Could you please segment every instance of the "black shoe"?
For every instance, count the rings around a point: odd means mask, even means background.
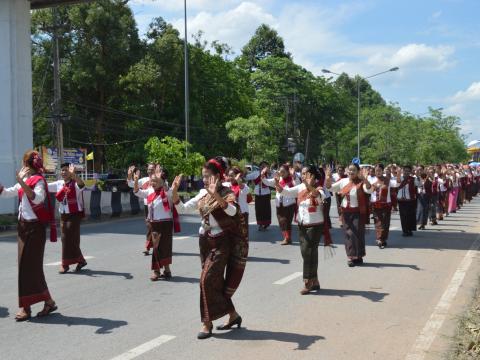
[[[197,339],[201,340],[210,338],[212,335],[213,324],[210,328],[208,333],[203,332],[199,332],[197,335]]]
[[[409,233],[407,232],[403,232],[402,235],[404,237],[408,237],[409,235]]]
[[[236,319],[229,323],[224,325],[217,326],[216,329],[219,330],[230,330],[233,326],[237,325],[237,328],[240,328],[242,323],[242,319],[239,315]]]
[[[78,263],[76,267],[75,272],[80,272],[87,264],[87,262],[85,261],[82,263]]]
[[[353,261],[355,265],[362,265],[364,263],[363,258],[357,258],[359,259],[354,259]]]
[[[425,230],[425,226],[423,225],[422,225],[417,229],[420,230]]]
[[[355,265],[354,261],[350,260],[347,262],[348,267],[355,267]]]
[[[413,236],[413,232],[411,231],[407,233],[407,235],[408,237],[412,237]]]

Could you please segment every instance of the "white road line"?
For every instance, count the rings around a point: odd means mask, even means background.
[[[447,317],[449,309],[456,295],[472,262],[472,259],[478,254],[478,250],[480,246],[480,237],[479,235],[465,256],[454,274],[448,286],[423,329],[418,336],[415,343],[405,358],[407,360],[420,360],[424,359],[445,319]]]
[[[195,235],[191,235],[189,236],[176,236],[172,239],[175,240],[183,240],[195,237]]]
[[[283,285],[303,275],[303,273],[301,272],[296,272],[292,274],[277,281],[272,284],[276,285]]]
[[[62,262],[60,261],[58,262],[56,262],[44,264],[44,266],[58,266],[62,264]],[[85,256],[84,259],[86,260],[93,259],[96,257],[90,256]]]
[[[394,227],[390,227],[389,230],[393,231],[398,230],[400,230],[400,227],[392,226]]]
[[[166,335],[162,335],[158,337],[139,346],[111,359],[112,360],[130,360],[135,358],[169,341],[174,339],[176,336]]]

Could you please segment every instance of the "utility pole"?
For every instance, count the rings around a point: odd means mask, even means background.
[[[59,43],[58,34],[58,15],[56,7],[52,8],[54,25],[53,23],[53,35],[52,39],[53,45],[53,66],[54,88],[53,115],[56,128],[56,138],[58,158],[57,170],[60,174],[60,165],[64,162],[63,139],[63,121],[62,117],[61,94],[60,71]]]
[[[185,110],[185,139],[187,143],[189,142],[189,79],[188,56],[188,47],[187,24],[187,5],[186,0],[184,0],[184,30],[185,34],[184,43],[184,82],[185,82],[184,86],[185,90],[184,94]],[[188,144],[186,145],[186,156],[188,159]]]
[[[305,161],[308,161],[309,143],[310,133],[310,129],[307,130],[307,135],[305,149]]]

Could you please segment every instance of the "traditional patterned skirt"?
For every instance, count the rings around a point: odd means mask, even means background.
[[[151,234],[152,232],[150,223],[147,219],[148,215],[148,206],[146,205],[144,205],[146,228],[147,229],[146,236],[146,241],[145,246],[146,250],[148,250],[152,248],[153,246]]]
[[[257,224],[259,225],[268,226],[271,224],[271,197],[270,193],[265,195],[255,195],[255,208]]]
[[[292,227],[292,222],[294,217],[296,205],[294,204],[293,204],[289,206],[284,206],[281,204],[280,206],[276,208],[277,212],[277,217],[279,225],[281,231],[290,231]]]
[[[20,220],[18,224],[18,260],[19,270],[18,279],[19,301],[19,307],[28,307],[36,303],[50,300],[51,298],[46,282],[44,274],[43,265],[44,252],[46,240],[46,230],[45,225],[37,221],[30,222]]]
[[[450,192],[448,200],[448,213],[455,212],[456,212],[457,207],[457,203],[459,191],[459,189],[458,187],[454,187]]]
[[[86,262],[80,248],[80,226],[83,215],[81,214],[61,214],[61,228],[62,236],[61,234],[62,248],[62,266],[68,266],[74,264]]]
[[[321,238],[323,231],[324,224],[319,224],[311,226],[305,226],[299,225],[299,233],[300,247],[303,260],[303,280],[314,280],[318,279],[318,248]]]
[[[152,244],[153,248],[152,253],[152,261],[151,270],[159,270],[165,266],[172,264],[172,254],[173,232],[173,220],[168,220],[164,221],[149,222],[152,234]]]
[[[365,220],[364,215],[362,215],[358,212],[349,212],[342,208],[343,212],[343,227],[345,235],[345,246],[347,257],[351,259],[361,258],[366,255],[365,244]]]
[[[388,238],[390,225],[391,215],[391,205],[379,206],[373,204],[373,213],[375,224],[376,240],[385,243]]]
[[[200,305],[201,319],[203,323],[211,322],[224,316],[234,311],[235,309],[231,298],[225,294],[226,283],[225,278],[225,271],[230,259],[233,244],[227,233],[223,233],[214,237],[206,235],[201,235],[199,239],[200,254],[202,265],[202,270],[200,280]]]
[[[425,194],[419,194],[417,198],[416,220],[417,225],[423,225],[423,226],[427,225],[428,221],[431,200],[429,195]]]

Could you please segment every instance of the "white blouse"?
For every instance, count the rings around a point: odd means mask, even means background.
[[[201,189],[199,193],[195,197],[184,203],[181,201],[175,205],[177,210],[180,214],[188,214],[195,213],[198,209],[198,202],[209,193],[206,189]],[[222,230],[215,219],[211,213],[209,214],[209,218],[210,234],[215,235],[219,234],[224,230]],[[229,203],[223,211],[229,216],[233,216],[236,214],[237,208],[233,205]],[[205,225],[204,219],[202,219],[201,226],[199,230],[199,235],[205,235]]]
[[[283,193],[281,193],[277,192],[276,194],[275,201],[276,207],[280,207],[282,205],[285,207],[290,206],[295,204],[296,202],[295,198],[292,198],[283,196]],[[264,184],[270,187],[275,187],[275,179],[267,179],[265,178],[262,180]],[[299,180],[295,180],[294,182],[294,186],[299,184]],[[289,185],[285,185],[285,189],[290,187]]]
[[[298,207],[297,220],[300,225],[313,225],[320,224],[324,222],[323,210],[323,199],[325,199],[325,193],[323,189],[316,189],[319,191],[319,195],[316,197],[317,205],[312,206],[311,196],[302,201],[298,201]],[[303,183],[290,188],[287,187],[283,188],[281,195],[285,198],[290,198],[292,199],[297,198],[300,193],[307,190],[306,185]]]
[[[161,221],[171,220],[173,218],[172,213],[173,200],[172,199],[172,191],[170,190],[166,192],[167,198],[170,206],[170,210],[166,211],[164,207],[163,201],[161,197],[157,196],[153,202],[149,205],[147,199],[149,195],[155,192],[154,188],[150,186],[146,189],[140,189],[134,194],[138,197],[144,199],[144,201],[147,201],[148,211],[147,220],[152,222]]]
[[[20,202],[19,203],[19,212],[18,219],[20,220],[24,219],[30,221],[38,219],[33,210],[28,199],[27,195],[24,193]],[[31,200],[33,204],[37,205],[42,203],[46,198],[46,191],[45,186],[43,181],[39,181],[35,186],[33,190],[35,196],[33,200]],[[8,188],[3,188],[0,194],[0,198],[13,198],[18,196],[18,191],[22,186],[18,183],[13,186]],[[26,181],[27,177],[22,180]]]
[[[375,186],[375,185],[378,180],[379,179],[375,176],[376,177],[370,177],[369,181],[372,185],[372,189],[370,201],[373,203],[379,201],[379,199],[377,199],[377,192]],[[387,203],[391,203],[391,188],[394,188],[398,186],[396,180],[394,179],[390,179],[390,181],[388,185],[387,199]]]
[[[354,185],[350,191],[350,197],[349,202],[345,195],[342,200],[341,207],[347,208],[348,207],[355,208],[359,206],[357,194],[357,189]],[[348,185],[350,181],[349,178],[343,178],[333,184],[328,190],[334,193],[340,192],[344,187]],[[363,191],[368,194],[372,194],[373,188],[367,189],[366,184],[363,184]]]
[[[240,189],[240,191],[239,196],[237,200],[241,210],[241,213],[245,214],[245,213],[249,214],[249,205],[247,200],[247,196],[250,192],[250,191],[249,187],[245,184],[243,184],[243,188]],[[230,182],[226,182],[222,184],[222,185],[229,188],[232,186]]]
[[[145,184],[150,181],[150,178],[148,177],[143,177],[138,180],[138,187],[142,189],[144,185]],[[127,180],[127,183],[130,188],[134,188],[134,180]],[[147,200],[145,197],[144,202],[145,207],[147,204]]]
[[[76,198],[78,206],[79,211],[83,211],[84,207],[84,203],[82,193],[84,191],[85,187],[80,188],[76,182],[75,186],[76,192]],[[56,193],[64,187],[65,181],[62,179],[49,183],[48,184],[48,191],[51,193]],[[69,208],[68,203],[63,202],[59,202],[59,210],[60,214],[69,214],[70,212]]]
[[[262,186],[262,181],[261,181],[257,184],[255,184],[254,193],[256,195],[266,195],[271,193],[271,191],[270,187],[266,187]],[[246,181],[253,181],[258,178],[261,174],[260,171],[253,171],[245,176]]]

